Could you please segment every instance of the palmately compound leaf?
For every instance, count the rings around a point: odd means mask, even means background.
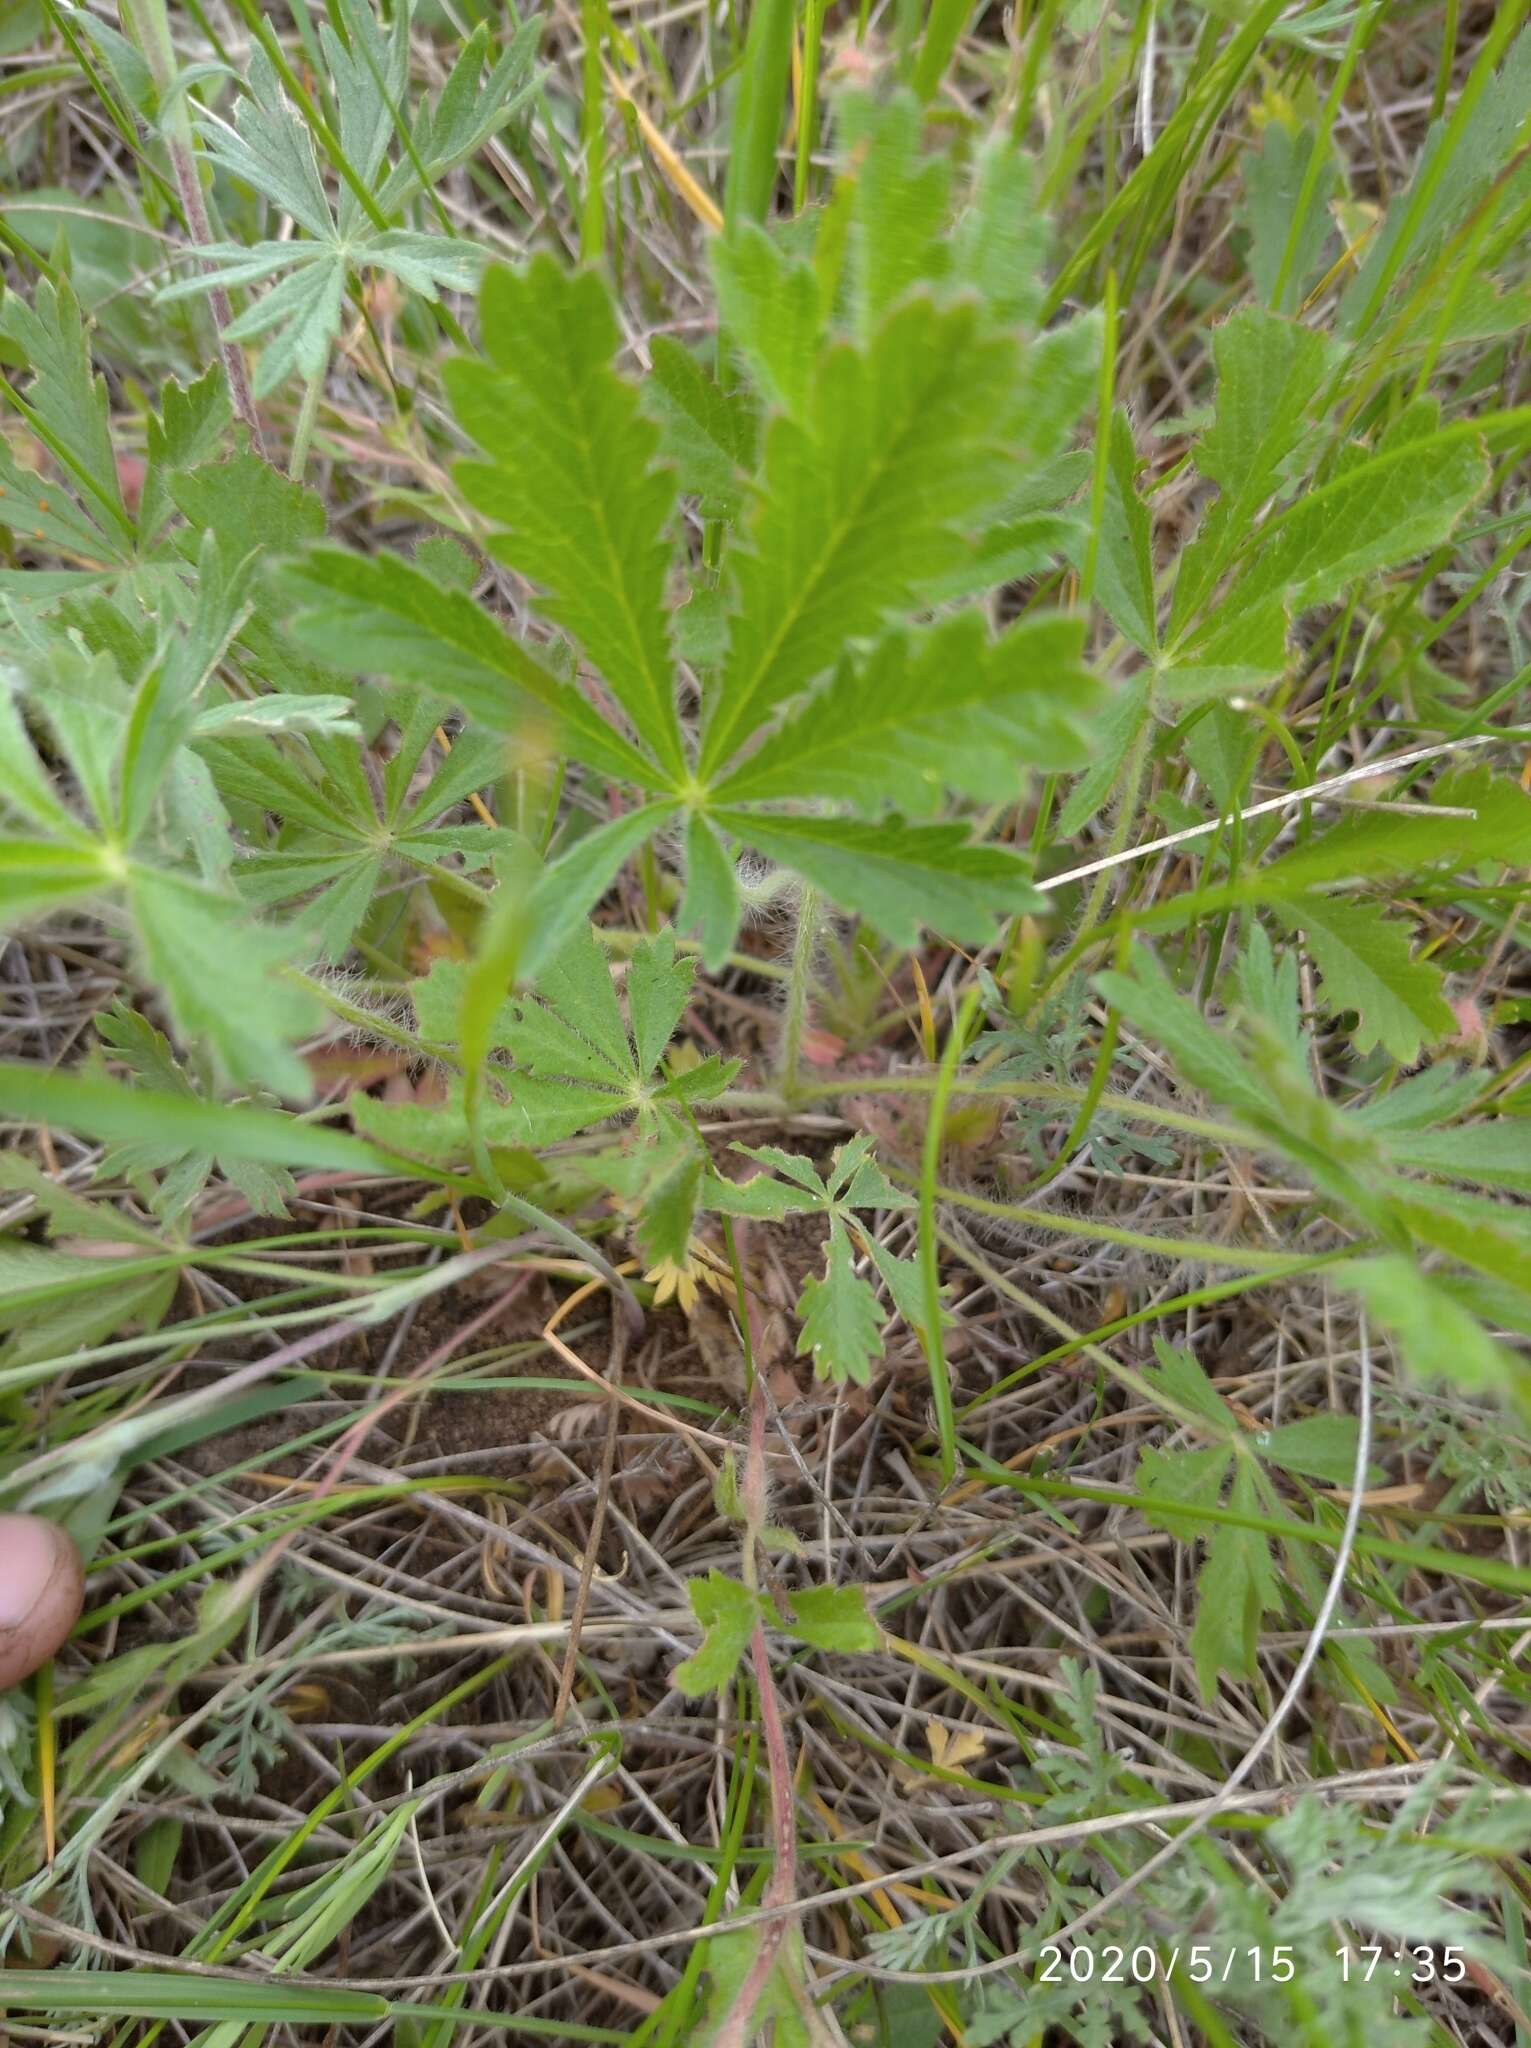
[[[196,272],[161,290],[166,300],[275,281],[226,327],[231,341],[263,340],[253,384],[257,397],[273,391],[293,370],[311,380],[323,373],[340,326],[345,293],[362,270],[386,271],[418,295],[435,301],[443,290],[470,291],[482,275],[486,254],[471,237],[420,232],[396,224],[403,205],[512,116],[534,88],[533,67],[538,24],[522,23],[486,81],[479,78],[489,42],[482,28],[468,39],[435,105],[408,110],[411,8],[400,5],[385,32],[370,7],[337,0],[344,36],[328,21],[318,30],[339,110],[339,145],[349,171],[332,210],[306,122],[287,101],[275,68],[259,43],[253,48],[233,122],[199,109],[205,152],[226,173],[253,190],[302,232],[251,244],[219,243],[203,247]],[[397,138],[404,145],[391,169],[387,157]]]
[[[672,475],[654,467],[659,433],[639,409],[637,390],[612,367],[620,337],[607,288],[594,273],[571,273],[544,254],[520,273],[498,266],[487,277],[480,302],[487,363],[459,359],[448,366],[448,384],[458,416],[491,461],[460,464],[459,479],[470,499],[503,530],[491,542],[498,556],[544,589],[543,610],[576,638],[658,763],[679,778],[686,764],[676,709],[664,602],[675,494]]]
[[[877,1240],[857,1211],[906,1208],[912,1200],[889,1183],[872,1157],[870,1137],[863,1134],[837,1149],[826,1180],[809,1160],[774,1145],[733,1147],[771,1171],[738,1183],[714,1172],[702,1187],[701,1207],[717,1213],[777,1221],[793,1213],[817,1213],[830,1221],[824,1274],[806,1281],[796,1306],[801,1323],[798,1351],[812,1355],[816,1374],[824,1379],[869,1381],[872,1362],[883,1355],[881,1327],[886,1315],[871,1280],[855,1273],[856,1252],[868,1255],[888,1289],[894,1310],[917,1331],[922,1325],[926,1306],[914,1261],[900,1260]]]
[[[612,971],[587,920],[582,920],[537,977],[536,992],[507,993],[475,1017],[472,1039],[494,1058],[483,1070],[491,1085],[482,1094],[481,1128],[489,1148],[543,1148],[591,1128],[639,1116],[649,1162],[634,1182],[657,1264],[685,1243],[700,1188],[700,1161],[675,1105],[710,1100],[730,1084],[738,1065],[712,1054],[672,1080],[659,1065],[690,986],[691,962],[675,960],[671,935],[647,938],[636,948],[628,969],[633,1038],[619,1003]],[[350,1098],[357,1127],[422,1159],[446,1165],[469,1157],[470,1142],[462,1085],[454,1082],[444,1104],[382,1104],[359,1092]],[[437,959],[428,975],[410,985],[418,1027],[426,1043],[448,1049],[467,1044],[466,1005],[479,999],[470,963]]]
[[[130,689],[110,653],[89,653],[78,636],[53,635],[26,649],[0,685],[0,805],[19,810],[31,829],[29,837],[0,841],[0,896],[12,916],[31,914],[72,897],[102,902],[116,918],[126,911],[139,969],[162,993],[185,1043],[208,1058],[215,1078],[232,1086],[261,1085],[287,1096],[307,1097],[311,1080],[290,1043],[319,1020],[318,1003],[285,973],[305,944],[299,934],[256,923],[226,889],[137,847],[153,835],[156,805],[162,801],[173,819],[193,788],[187,773],[199,765],[177,745],[195,721],[195,690],[226,636],[213,608],[186,637],[140,648],[123,636],[125,654],[142,654],[146,671]],[[18,713],[22,697],[39,717],[67,768],[80,818],[44,768]],[[228,829],[213,799],[216,829]],[[211,638],[199,647],[197,627]]]

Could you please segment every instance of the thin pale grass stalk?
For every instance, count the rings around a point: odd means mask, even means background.
[[[189,237],[198,250],[211,246],[214,239],[205,203],[185,93],[175,91],[177,68],[165,0],[119,0],[122,19],[148,65],[160,104],[161,128]],[[235,414],[246,426],[256,453],[265,453],[261,429],[240,345],[227,337],[234,318],[227,290],[220,285],[210,290],[209,301]]]
[[[1357,782],[1374,780],[1380,776],[1460,750],[1503,742],[1504,735],[1492,733],[1464,736],[1356,766],[1307,786],[1240,809],[1237,815],[1245,821],[1312,801]],[[1053,891],[1116,867],[1220,831],[1226,820],[1220,817],[1120,850],[1048,878],[1043,886]]]

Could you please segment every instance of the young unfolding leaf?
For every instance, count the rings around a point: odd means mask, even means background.
[[[714,1174],[706,1183],[701,1196],[702,1207],[725,1214],[779,1219],[790,1213],[818,1213],[829,1220],[824,1273],[806,1279],[796,1306],[800,1322],[798,1353],[812,1356],[817,1377],[869,1383],[872,1363],[882,1356],[881,1326],[885,1316],[872,1281],[855,1270],[856,1252],[868,1258],[889,1287],[895,1310],[917,1327],[924,1314],[911,1262],[899,1260],[874,1238],[857,1211],[908,1208],[910,1199],[888,1183],[873,1159],[871,1139],[863,1134],[838,1150],[827,1180],[806,1159],[773,1146],[735,1148],[782,1178],[759,1175],[739,1184]]]

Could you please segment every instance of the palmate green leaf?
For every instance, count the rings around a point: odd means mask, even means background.
[[[466,730],[416,788],[427,753],[435,746],[439,707],[421,693],[399,692],[393,698],[399,729],[398,745],[382,773],[380,796],[374,797],[354,745],[321,745],[301,755],[276,763],[267,739],[236,735],[231,743],[211,744],[200,720],[193,730],[193,742],[203,744],[220,789],[231,803],[243,803],[282,820],[274,845],[256,845],[236,869],[237,887],[248,902],[266,907],[306,900],[298,919],[326,961],[342,957],[386,877],[436,868],[449,853],[467,870],[485,867],[501,851],[507,836],[483,825],[441,825],[437,822],[470,795],[494,780],[502,764],[500,744],[491,736]],[[312,699],[275,695],[253,701],[257,730],[267,723],[284,730]],[[232,724],[246,707],[235,703],[219,726]]]
[[[633,1036],[619,1004],[612,972],[587,921],[583,921],[536,977],[536,994],[495,996],[470,1033],[464,1028],[478,963],[436,961],[429,975],[411,985],[417,1023],[426,1042],[473,1052],[508,1054],[514,1065],[488,1069],[496,1087],[483,1098],[484,1142],[492,1146],[543,1146],[673,1097],[702,1101],[722,1092],[737,1071],[737,1063],[710,1057],[673,1084],[653,1079],[689,994],[693,962],[675,959],[672,933],[646,939],[635,950],[626,974]],[[467,1157],[468,1137],[461,1089],[454,1087],[445,1106],[381,1105],[362,1095],[352,1096],[353,1113],[363,1130],[443,1164]],[[677,1183],[675,1203],[694,1213],[697,1185],[686,1195]],[[661,1208],[669,1197],[651,1188],[649,1194]]]
[[[498,266],[486,278],[480,302],[487,364],[460,359],[448,365],[447,382],[458,417],[492,461],[460,464],[458,477],[471,502],[505,530],[492,542],[496,553],[547,592],[542,608],[576,639],[627,715],[641,741],[672,776],[684,775],[685,760],[674,700],[664,601],[675,493],[672,477],[653,468],[659,433],[640,411],[636,390],[611,367],[620,339],[607,288],[594,273],[570,273],[544,254],[520,273]]]
[[[962,530],[978,526],[1011,481],[1006,453],[995,442],[995,421],[1010,414],[1018,352],[1013,342],[988,335],[971,303],[942,308],[919,297],[895,310],[864,351],[836,341],[821,355],[801,421],[778,415],[767,427],[758,500],[732,560],[737,594],[729,653],[710,704],[701,757],[702,773],[710,778],[773,711],[832,668],[848,640],[873,632],[889,614],[916,607],[924,590],[962,555]]]
[[[481,73],[490,43],[490,24],[482,21],[468,38],[434,104],[423,105],[417,115],[413,152],[405,154],[378,196],[385,213],[404,201],[418,184],[417,161],[431,185],[445,169],[471,155],[519,113],[537,89],[536,53],[544,25],[543,18],[530,14],[506,38],[503,51],[486,78]]]
[[[1264,925],[1257,919],[1251,919],[1236,970],[1236,984],[1240,1006],[1246,1015],[1257,1019],[1283,1048],[1287,1058],[1294,1066],[1303,1063],[1306,1047],[1300,1020],[1300,986],[1296,954],[1288,950],[1278,962]]]
[[[879,1629],[868,1609],[864,1587],[820,1585],[794,1590],[791,1596],[792,1621],[791,1633],[808,1646],[834,1654],[853,1654],[875,1652],[879,1642]]]
[[[597,1126],[613,1114],[613,1097],[599,1089],[523,1075],[507,1083],[502,1096],[497,1084],[480,1092],[471,1120],[462,1083],[453,1081],[443,1104],[385,1103],[358,1091],[347,1100],[351,1119],[358,1133],[394,1154],[431,1167],[465,1169],[478,1160],[474,1134],[491,1155],[500,1151],[536,1152]]]
[[[726,1688],[732,1679],[761,1615],[758,1596],[740,1583],[713,1569],[705,1580],[694,1579],[687,1582],[687,1594],[698,1624],[705,1631],[700,1649],[674,1669],[671,1682],[684,1695],[695,1699]]]
[[[865,916],[889,941],[900,946],[914,946],[923,926],[956,940],[982,944],[992,933],[995,915],[1042,907],[1046,899],[1032,883],[1029,863],[1006,849],[973,843],[966,828],[955,823],[911,824],[893,816],[879,823],[829,817],[773,815],[738,809],[717,812],[714,822],[778,863],[801,874],[830,899]]]
[[[1172,1053],[1178,1074],[1230,1109],[1275,1152],[1299,1163],[1319,1189],[1376,1230],[1398,1229],[1396,1219],[1389,1221],[1384,1193],[1385,1163],[1379,1143],[1356,1117],[1343,1114],[1313,1089],[1291,1055],[1289,1040],[1251,1016],[1240,1034],[1213,1027],[1195,1002],[1179,994],[1147,950],[1138,951],[1131,974],[1112,971],[1096,976],[1096,986],[1130,1022]]]
[[[1455,1030],[1455,1018],[1444,992],[1444,979],[1438,967],[1412,956],[1407,928],[1384,917],[1376,907],[1361,900],[1309,895],[1278,904],[1277,913],[1292,932],[1300,932],[1322,978],[1324,999],[1332,1010],[1356,1012],[1358,1022],[1353,1037],[1360,1051],[1379,1043],[1400,1063],[1413,1063],[1424,1044],[1436,1041]]]
[[[255,1083],[295,1097],[309,1093],[308,1073],[289,1045],[320,1016],[315,1000],[282,974],[301,944],[295,934],[255,924],[229,893],[132,851],[148,830],[161,785],[186,794],[185,766],[176,749],[177,726],[195,719],[193,692],[227,633],[213,601],[192,625],[211,637],[211,649],[192,638],[171,643],[130,694],[109,654],[88,654],[76,640],[52,636],[16,675],[46,722],[84,803],[94,814],[94,831],[85,829],[51,792],[11,701],[0,734],[4,790],[51,838],[47,841],[0,841],[0,893],[14,915],[74,896],[127,908],[138,966],[161,992],[180,1031],[220,1079],[237,1086]],[[204,562],[206,586],[218,585],[215,561]],[[219,588],[237,604],[238,591]]]
[[[676,805],[653,802],[634,809],[583,835],[548,863],[527,899],[524,939],[519,960],[522,980],[532,984],[572,937],[610,885],[627,859],[675,816]]]
[[[823,1277],[809,1276],[796,1303],[801,1326],[796,1349],[800,1355],[811,1356],[816,1376],[837,1383],[849,1380],[864,1385],[870,1384],[872,1362],[882,1355],[881,1328],[883,1317],[874,1288],[855,1272],[851,1241],[838,1217],[831,1226]]]
[[[399,7],[385,33],[370,8],[346,5],[344,39],[326,22],[318,31],[338,110],[339,148],[354,178],[373,193],[370,210],[351,181],[342,180],[332,213],[307,124],[288,103],[265,49],[254,46],[234,122],[199,109],[206,152],[221,169],[258,193],[304,231],[288,240],[211,245],[203,250],[197,271],[162,290],[168,301],[280,277],[227,328],[235,341],[274,336],[261,351],[253,382],[257,397],[272,391],[294,370],[311,379],[322,372],[338,332],[345,293],[353,278],[364,270],[387,270],[412,291],[432,301],[444,290],[472,290],[483,271],[486,253],[471,239],[382,225],[426,183],[494,132],[531,91],[536,24],[524,24],[481,92],[479,80],[488,39],[482,31],[471,38],[433,110],[423,106],[411,125],[406,108],[409,68],[410,9]],[[388,169],[388,151],[400,130],[407,141],[397,165]]]
[[[890,807],[915,812],[936,808],[948,789],[991,802],[1015,797],[1027,767],[1050,770],[1075,766],[1089,756],[1089,718],[1103,700],[1100,686],[1082,665],[1083,620],[1046,615],[1025,619],[991,642],[980,614],[970,610],[915,636],[890,635],[858,666],[849,663],[718,787],[716,801],[728,805],[819,796],[845,802],[867,817]]]

